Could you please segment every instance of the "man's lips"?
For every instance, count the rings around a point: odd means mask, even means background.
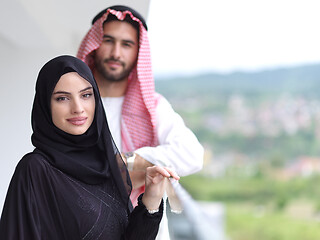
[[[67,121],[74,125],[79,126],[85,124],[86,120],[87,122],[87,117],[73,117],[75,118],[71,118],[67,119]]]
[[[122,67],[124,65],[119,61],[118,61],[109,60],[105,62],[107,63],[109,67],[114,68]]]

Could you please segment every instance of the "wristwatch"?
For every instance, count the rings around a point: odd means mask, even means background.
[[[136,155],[134,152],[126,152],[125,154],[124,152],[125,159],[126,157],[127,167],[128,171],[132,171],[133,169],[135,159]]]

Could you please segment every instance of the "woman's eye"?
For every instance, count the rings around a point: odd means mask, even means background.
[[[84,95],[83,93],[83,98],[89,98],[94,95],[92,94],[94,93],[85,93]]]
[[[57,96],[56,101],[62,101],[67,100],[67,98],[62,96],[58,97]]]

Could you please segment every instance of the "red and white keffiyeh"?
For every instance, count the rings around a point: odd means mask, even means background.
[[[129,11],[117,11],[113,9],[107,9],[100,19],[95,22],[83,40],[78,51],[77,57],[87,63],[93,71],[94,63],[91,53],[95,50],[100,47],[103,37],[103,24],[109,14],[115,15],[119,20],[123,20],[128,15],[135,21],[139,23],[139,52],[136,66],[129,75],[129,82],[122,109],[121,135],[122,143],[122,151],[127,152],[146,146],[157,146],[158,144],[156,129],[156,122],[155,109],[159,95],[155,93],[154,81],[152,72],[150,48],[146,29],[143,26],[142,22]],[[136,204],[136,199],[144,190],[144,186],[131,192],[131,199],[135,207]]]
[[[103,24],[109,14],[115,15],[119,20],[123,20],[128,15],[135,21],[139,23],[140,28],[139,49],[137,64],[130,74],[128,87],[122,109],[122,118],[124,122],[121,129],[122,145],[123,151],[131,151],[146,146],[156,146],[158,143],[155,129],[156,123],[155,114],[155,110],[157,99],[155,91],[154,82],[152,71],[150,48],[146,29],[143,26],[142,22],[129,11],[118,11],[111,9],[107,9],[105,14],[95,22],[83,40],[78,51],[77,57],[86,62],[93,70],[93,60],[91,53],[101,45],[103,36]]]

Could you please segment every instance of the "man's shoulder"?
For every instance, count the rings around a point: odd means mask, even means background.
[[[172,109],[172,106],[168,100],[162,95],[158,93],[156,93],[155,97],[156,109],[160,109],[160,110],[164,108],[165,109]]]

